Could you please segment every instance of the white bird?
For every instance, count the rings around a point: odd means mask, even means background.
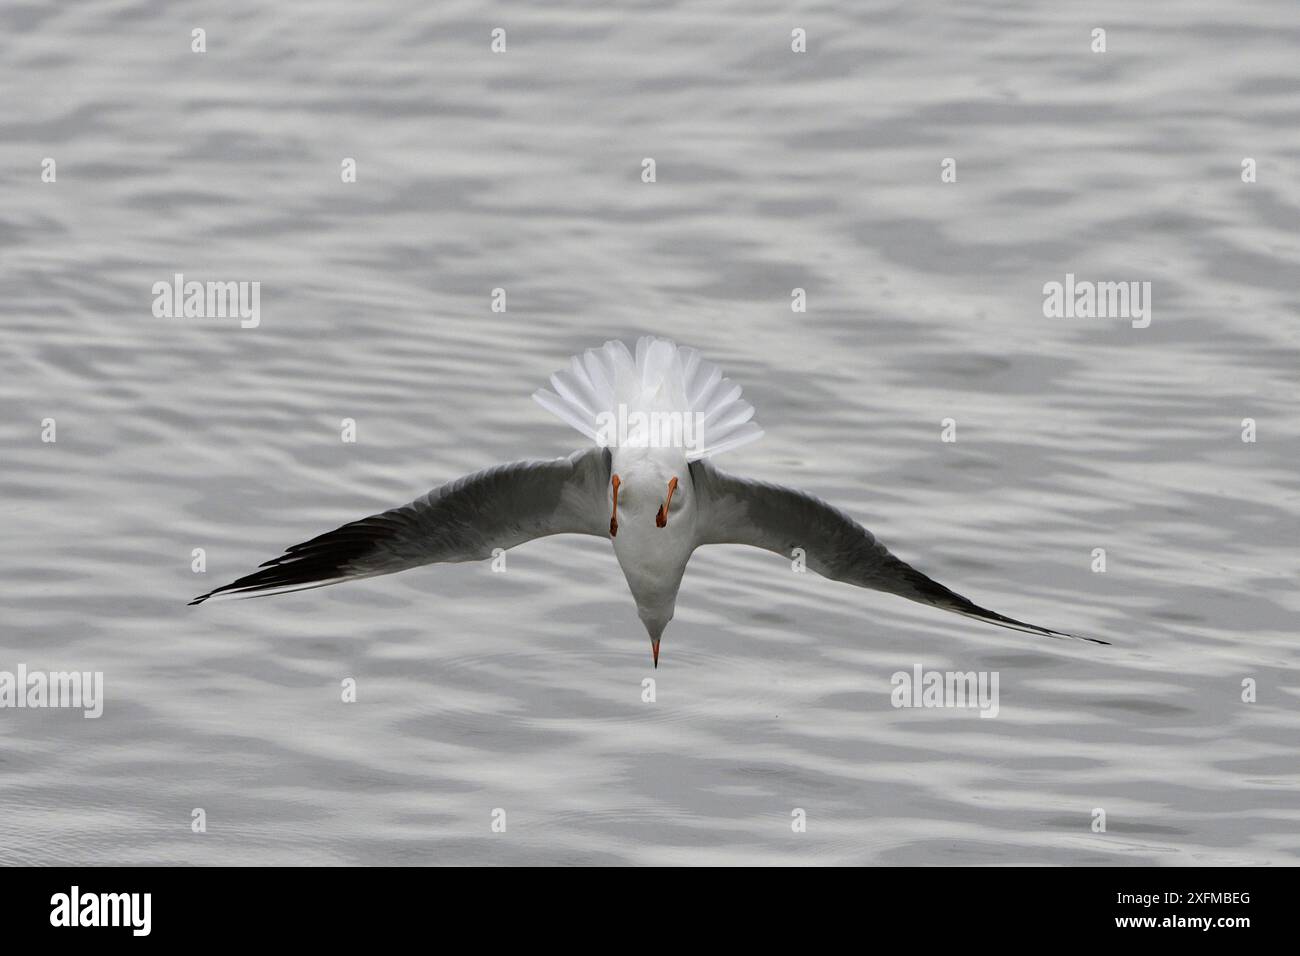
[[[554,391],[538,390],[533,399],[591,440],[594,445],[564,458],[506,463],[451,481],[406,505],[350,523],[292,547],[251,574],[194,599],[194,605],[213,597],[257,596],[313,588],[435,563],[479,560],[537,538],[568,532],[609,538],[649,637],[656,668],[662,634],[674,615],[679,586],[691,555],[701,545],[738,543],[793,557],[800,548],[806,567],[830,579],[890,593],[1002,627],[1059,639],[1073,636],[994,613],[949,590],[893,555],[856,521],[828,503],[801,491],[734,476],[715,468],[708,458],[763,436],[740,389],[696,351],[662,339],[642,337],[633,352],[616,340],[571,359],[569,368],[550,376]]]

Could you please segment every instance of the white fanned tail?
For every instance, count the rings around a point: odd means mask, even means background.
[[[764,433],[753,419],[755,409],[741,398],[741,387],[722,375],[720,367],[704,359],[695,349],[678,346],[671,341],[647,336],[639,339],[634,354],[619,340],[570,358],[570,366],[550,376],[553,391],[540,389],[532,396],[543,407],[599,445],[608,447],[681,445],[689,462],[721,453],[759,439]]]

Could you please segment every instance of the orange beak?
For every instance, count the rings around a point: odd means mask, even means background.
[[[660,645],[660,640],[654,640],[652,643],[652,649],[654,664],[654,666],[657,670]]]

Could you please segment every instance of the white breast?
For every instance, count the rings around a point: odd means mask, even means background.
[[[671,619],[680,582],[696,541],[695,493],[688,464],[681,450],[620,448],[613,451],[611,472],[620,476],[618,533],[613,539],[614,550],[643,620],[661,619],[664,625]],[[664,528],[657,527],[656,515],[667,497],[669,480],[675,476],[679,481]]]

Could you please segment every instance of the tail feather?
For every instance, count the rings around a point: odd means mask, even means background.
[[[569,368],[555,372],[549,380],[554,391],[539,389],[533,396],[538,404],[597,444],[618,445],[617,436],[611,436],[608,422],[619,420],[620,405],[628,415],[637,412],[651,414],[667,412],[697,417],[702,434],[685,450],[687,459],[693,461],[756,441],[764,432],[753,420],[754,408],[742,399],[742,387],[723,376],[722,370],[693,349],[678,346],[667,340],[647,336],[637,340],[635,354],[618,340],[571,358]]]

